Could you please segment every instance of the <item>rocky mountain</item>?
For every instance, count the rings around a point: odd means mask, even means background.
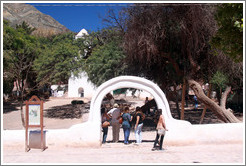
[[[69,32],[70,30],[68,29],[53,18],[51,16],[44,14],[39,11],[34,7],[31,5],[23,3],[4,3],[3,6],[3,18],[9,21],[10,25],[15,26],[16,24],[20,24],[24,21],[28,23],[31,27],[35,27],[37,29],[33,32],[35,35],[42,36],[47,36],[60,33]]]

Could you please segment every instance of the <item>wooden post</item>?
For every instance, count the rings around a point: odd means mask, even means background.
[[[26,128],[25,133],[25,139],[26,137],[25,142],[25,151],[28,152],[30,150],[28,142],[28,115],[27,117],[28,113],[28,105],[26,102],[26,114],[25,118],[26,116],[25,125],[25,130]]]
[[[184,120],[184,111],[185,99],[186,85],[186,81],[184,77],[183,81],[182,94],[181,110],[181,118],[179,119]]]
[[[45,147],[44,143],[45,139],[44,141],[43,127],[44,129],[43,120],[43,101],[41,100],[40,102],[41,106],[40,104],[40,109],[41,111],[42,110],[41,112],[40,110],[40,121],[41,133],[41,149],[44,150],[45,150],[46,147]]]

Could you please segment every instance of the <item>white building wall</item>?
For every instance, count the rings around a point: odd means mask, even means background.
[[[68,97],[81,97],[79,92],[78,91],[78,90],[80,87],[84,89],[84,97],[87,98],[92,98],[92,97],[96,90],[96,88],[92,82],[88,81],[88,77],[86,73],[85,72],[81,72],[78,77],[76,77],[73,75],[69,78],[68,87]]]

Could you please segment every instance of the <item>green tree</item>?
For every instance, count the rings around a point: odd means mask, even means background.
[[[219,71],[217,71],[213,76],[210,82],[211,83],[216,86],[217,96],[219,103],[221,98],[222,93],[222,89],[224,91],[227,86],[229,82],[229,81],[226,75]]]
[[[224,102],[220,106],[207,97],[203,92],[199,82],[202,80],[208,81],[213,75],[213,70],[209,68],[215,69],[221,64],[219,63],[215,64],[215,66],[209,66],[216,57],[211,55],[209,42],[216,31],[216,20],[214,19],[215,5],[199,4],[195,5],[191,4],[182,4],[176,5],[170,4],[154,5],[138,4],[128,9],[127,26],[124,38],[124,48],[126,52],[126,59],[129,65],[138,67],[143,75],[153,77],[156,82],[158,81],[159,85],[169,85],[164,82],[174,82],[176,76],[178,82],[181,82],[183,79],[188,82],[189,87],[193,89],[199,101],[203,103],[221,119],[225,122],[238,122],[238,119],[225,108]],[[223,99],[227,97],[227,95],[223,95]],[[229,94],[227,92],[223,94]]]
[[[16,29],[20,29],[20,28],[24,29],[27,34],[29,35],[33,34],[31,33],[37,29],[35,28],[33,28],[28,25],[28,22],[27,24],[24,20],[22,23],[23,24],[18,24],[16,25]]]
[[[121,41],[120,37],[118,36],[116,31],[110,30],[105,30],[105,29],[92,35],[95,37],[91,54],[87,59],[85,65],[85,70],[87,73],[89,78],[94,84],[98,86],[104,82],[112,78],[117,76],[122,75],[125,73],[126,65],[124,62],[125,55],[124,57],[123,49],[120,47]]]
[[[4,79],[15,81],[18,83],[17,86],[17,90],[20,94],[21,98],[20,106],[21,104],[21,117],[23,126],[25,126],[24,117],[23,111],[22,108],[25,92],[25,85],[27,85],[27,81],[30,75],[33,71],[32,69],[34,60],[37,56],[39,53],[37,38],[29,34],[32,28],[29,28],[27,24],[22,24],[26,26],[21,26],[17,25],[15,29],[9,26],[9,24],[5,21],[4,20],[3,41],[3,53],[4,75]]]
[[[79,48],[78,46],[74,44],[74,34],[72,33],[65,33],[67,34],[62,34],[54,36],[50,39],[49,39],[43,47],[42,52],[38,58],[36,58],[34,62],[35,70],[37,73],[37,81],[39,85],[43,85],[47,83],[51,84],[52,83],[56,83],[60,82],[67,83],[68,80],[72,73],[82,68],[83,63],[83,59],[80,55],[79,52]]]
[[[243,58],[243,4],[241,3],[224,3],[219,5],[215,17],[217,21],[218,26],[218,30],[212,41],[212,46],[216,49],[222,50],[227,56],[231,57],[234,61],[238,62],[242,62]]]

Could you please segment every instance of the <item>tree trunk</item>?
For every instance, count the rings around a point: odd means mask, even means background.
[[[179,107],[179,99],[180,98],[176,97],[176,108],[179,120],[180,118],[181,120],[181,115]]]
[[[176,84],[174,87],[174,90],[176,98],[176,110],[178,115],[178,119],[181,119],[181,115],[179,107],[179,95],[177,91]]]
[[[186,81],[184,78],[183,82],[182,93],[181,109],[181,118],[179,119],[184,120],[184,111],[185,99],[186,85]]]
[[[226,123],[235,123],[242,122],[235,117],[230,109],[226,109],[225,106],[225,105],[220,106],[212,100],[207,96],[204,93],[202,89],[202,88],[199,83],[191,79],[188,79],[188,83],[189,85],[192,89],[200,102],[201,102],[209,109],[221,120]],[[225,91],[224,96],[223,94],[222,100],[225,100],[226,102],[226,98],[229,92]]]
[[[205,105],[201,116],[201,118],[199,124],[202,124],[206,111],[207,107]],[[212,84],[209,84],[209,88],[207,96],[210,98],[210,96],[212,89]]]
[[[20,91],[21,95],[20,108],[21,118],[22,126],[25,127],[25,118],[23,110],[23,104],[24,98],[23,100],[24,96],[24,82],[20,79],[18,79],[18,88]]]
[[[24,104],[23,100],[24,102],[23,97],[24,93],[23,95],[24,92],[22,90],[21,95],[20,107],[21,117],[22,125],[25,129],[25,119],[23,109],[23,102]]]

